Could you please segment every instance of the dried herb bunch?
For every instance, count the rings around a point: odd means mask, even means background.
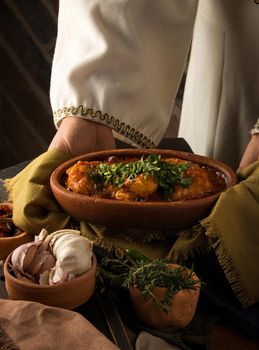
[[[172,297],[178,292],[183,289],[196,289],[198,284],[200,281],[194,278],[195,273],[186,267],[177,265],[176,267],[163,259],[156,259],[152,261],[136,252],[128,251],[128,256],[125,260],[104,258],[101,262],[102,267],[109,270],[107,277],[109,276],[111,285],[113,277],[116,284],[120,283],[122,287],[127,288],[135,287],[140,290],[145,299],[151,300],[167,314],[170,310]],[[162,300],[158,299],[154,293],[154,288],[161,287],[166,289],[166,292]]]

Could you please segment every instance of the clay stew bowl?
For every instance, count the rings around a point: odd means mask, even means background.
[[[176,157],[213,168],[224,176],[226,183],[226,189],[237,183],[235,172],[225,164],[206,157],[190,153],[171,150],[151,149],[153,150],[137,149],[117,149],[86,154],[67,161],[55,169],[51,176],[50,181],[51,188],[56,199],[65,212],[69,213],[74,219],[85,221],[90,223],[103,225],[108,227],[119,228],[166,229],[172,229],[177,230],[187,228],[195,224],[201,219],[207,216],[209,212],[219,197],[220,193],[213,194],[203,198],[191,200],[177,201],[150,202],[146,201],[140,202],[126,201],[122,201],[111,199],[104,199],[91,197],[83,194],[74,193],[66,189],[63,183],[66,170],[78,161],[104,161],[110,156],[134,157],[141,158],[142,155],[159,154],[163,157]]]

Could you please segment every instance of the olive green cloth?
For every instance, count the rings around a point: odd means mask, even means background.
[[[121,258],[125,255],[126,249],[134,249],[151,259],[166,257],[176,237],[174,233],[169,231],[150,230],[146,230],[121,228],[120,231],[105,227],[82,222],[80,222],[80,228],[82,235],[93,241],[94,245],[103,248],[109,252],[114,252],[116,256]]]
[[[15,225],[32,234],[38,234],[42,228],[46,228],[50,232],[63,228],[67,223],[69,219],[69,216],[61,210],[52,193],[49,182],[50,177],[55,168],[70,158],[69,154],[54,150],[49,150],[36,158],[12,179],[5,180],[5,186],[9,194],[9,199],[13,204],[13,220]]]
[[[242,305],[246,307],[259,302],[259,271],[258,267],[259,257],[259,160],[238,172],[238,177],[239,183],[221,194],[220,197],[208,217],[200,221],[200,223],[190,229],[178,233],[178,238],[172,247],[168,255],[171,259],[185,259],[195,251],[199,253],[205,252],[214,249],[219,262],[227,278],[229,283]]]
[[[238,172],[239,184],[232,187],[222,194],[213,209],[209,217],[201,221],[201,223],[212,246],[216,253],[219,262],[233,290],[244,307],[251,305],[259,301],[259,271],[258,267],[259,259],[259,160],[244,169]]]

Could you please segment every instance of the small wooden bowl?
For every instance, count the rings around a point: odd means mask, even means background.
[[[11,252],[19,246],[34,240],[34,236],[26,232],[21,232],[21,233],[15,236],[9,237],[0,237],[0,260],[5,260]],[[0,205],[5,205],[12,209],[12,204],[8,202],[3,202],[5,203],[0,203]]]
[[[92,295],[95,289],[96,271],[97,262],[94,253],[93,255],[91,268],[84,274],[69,281],[60,284],[43,286],[44,285],[35,284],[18,279],[11,274],[9,270],[9,267],[11,259],[11,253],[7,258],[4,264],[4,269],[5,283],[9,299],[16,300],[24,300],[38,302],[47,305],[71,310],[85,303]]]
[[[192,200],[157,202],[146,201],[140,202],[120,201],[120,200],[96,198],[82,194],[74,193],[66,189],[63,182],[67,169],[73,165],[78,161],[105,161],[109,156],[126,157],[130,158],[135,157],[140,159],[142,155],[156,154],[160,154],[164,157],[174,157],[200,164],[212,168],[224,176],[226,183],[226,189],[236,184],[237,180],[235,172],[225,164],[206,157],[189,153],[170,150],[165,150],[155,149],[151,150],[141,149],[118,149],[91,153],[74,158],[62,164],[54,170],[51,176],[50,181],[51,188],[56,199],[65,212],[66,212],[76,219],[88,222],[94,224],[98,224],[117,228],[172,229],[176,230],[188,228],[197,223],[201,219],[207,216],[209,212],[221,194],[217,193],[201,198]]]

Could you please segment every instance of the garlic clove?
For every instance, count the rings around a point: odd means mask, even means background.
[[[67,272],[63,270],[64,269],[60,266],[56,266],[50,271],[49,276],[49,283],[50,285],[62,283],[66,281],[67,281],[69,276]]]
[[[70,234],[71,234],[79,236],[81,235],[81,232],[77,230],[69,229],[63,229],[54,232],[50,235],[49,235],[51,239],[49,243],[49,245],[51,250],[55,243],[55,242],[63,236]]]
[[[47,230],[43,228],[40,232],[38,236],[36,235],[34,239],[35,241],[36,242],[40,240],[40,241],[44,241],[48,235],[48,231]]]
[[[44,272],[40,273],[39,278],[39,284],[42,285],[49,285],[49,270],[45,270]]]
[[[71,273],[77,276],[86,272],[91,267],[92,261],[93,242],[86,238],[82,236],[78,236],[73,234],[68,234],[58,238],[52,247],[53,253],[57,260],[57,264],[61,266],[67,273]]]
[[[34,276],[36,276],[45,271],[50,269],[55,266],[56,260],[54,256],[52,255],[50,251],[46,249],[47,250],[43,250],[39,251],[38,249],[38,253],[35,256],[31,263],[28,267],[26,271],[30,274]]]
[[[20,273],[19,271],[16,271],[16,275],[15,273],[16,278],[23,281],[32,283],[36,283],[33,277],[34,276],[31,276],[27,274]]]
[[[11,261],[14,270],[19,271],[24,271],[24,269],[26,269],[33,259],[38,249],[42,242],[38,241],[39,242],[31,242],[24,244],[23,244],[18,247],[12,252]]]
[[[24,258],[23,261],[23,271],[27,271],[30,265],[34,259],[37,254],[37,252],[42,242],[43,241],[38,241],[38,242],[29,246],[25,252]]]

